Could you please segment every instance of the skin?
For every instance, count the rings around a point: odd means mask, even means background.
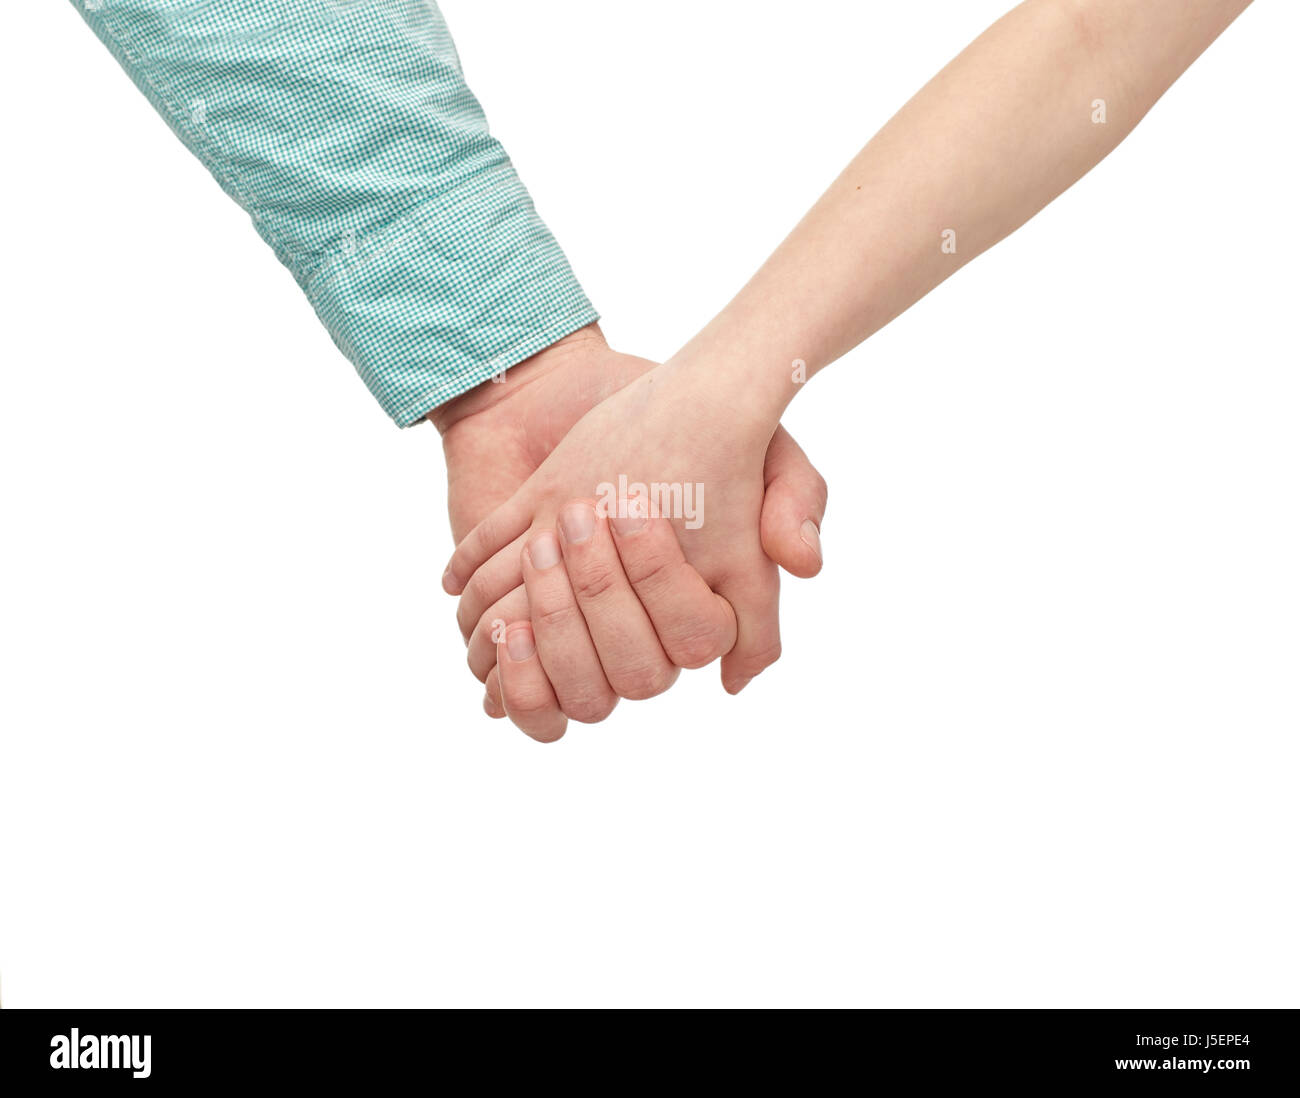
[[[645,536],[624,539],[637,547],[628,559],[653,568],[653,575],[639,577],[635,602],[603,617],[593,608],[596,640],[584,617],[553,603],[552,592],[571,598],[567,564],[585,592],[584,577],[610,563],[599,555],[613,548],[604,523],[589,547],[570,540],[563,545],[564,560],[531,570],[532,586],[525,590],[521,582],[497,599],[485,599],[473,615],[461,608],[462,631],[470,643],[469,662],[477,677],[488,682],[484,709],[494,718],[507,715],[495,667],[497,640],[505,651],[511,638],[518,653],[531,641],[541,654],[522,657],[523,671],[545,667],[553,677],[537,685],[528,674],[510,676],[511,688],[520,687],[510,714],[525,731],[539,739],[559,738],[568,717],[589,722],[606,718],[620,697],[645,698],[669,688],[681,667],[702,666],[729,651],[735,642],[735,613],[685,561],[668,525],[653,519]],[[458,538],[515,493],[588,411],[655,368],[654,362],[611,350],[597,326],[592,324],[508,371],[502,384],[486,383],[435,410],[428,417],[441,432],[448,471],[448,502],[453,535]],[[778,428],[760,461],[763,471],[761,551],[764,565],[807,578],[821,570],[819,530],[826,502],[826,484],[788,434]],[[530,592],[540,608],[540,629],[492,631],[492,621],[528,621]],[[614,607],[608,596],[597,600],[597,607]]]
[[[763,451],[801,383],[873,334],[968,262],[1016,229],[1103,159],[1135,126],[1173,82],[1249,3],[1245,0],[1028,0],[1002,18],[935,77],[868,144],[732,302],[678,354],[585,415],[515,495],[461,541],[451,562],[452,587],[463,590],[462,621],[474,619],[481,607],[508,597],[528,575],[520,547],[563,525],[564,501],[619,473],[643,480],[704,482],[709,503],[707,521],[698,531],[677,526],[686,561],[736,610],[737,645],[723,661],[724,682],[733,688],[774,652],[775,574],[759,550]],[[521,617],[494,652],[507,709],[515,686],[532,697],[547,662],[513,658],[508,636],[529,627]],[[583,613],[582,587],[593,582],[569,569],[569,579]],[[620,579],[601,572],[600,584],[618,589]]]
[[[673,520],[681,546],[698,575],[734,608],[737,625],[736,645],[722,658],[723,684],[733,693],[780,655],[776,611],[778,587],[776,568],[763,552],[758,521],[764,494],[764,456],[776,425],[742,435],[718,430],[727,413],[725,397],[699,372],[660,366],[648,372],[585,414],[513,499],[461,543],[449,566],[453,575],[473,573],[486,546],[499,546],[461,597],[462,623],[476,622],[470,640],[471,653],[492,660],[489,607],[524,583],[521,550],[544,532],[557,531],[569,560],[580,537],[573,519],[584,505],[564,506],[575,490],[592,497],[601,483],[615,483],[621,474],[632,481],[704,484],[705,521],[699,529],[689,529],[681,519]],[[596,603],[593,589],[620,582],[600,569],[574,577],[579,601],[589,600],[584,611],[607,610],[611,618],[630,605],[625,598]],[[603,620],[587,622],[594,637],[606,627]],[[594,526],[594,511],[589,503],[587,523]]]

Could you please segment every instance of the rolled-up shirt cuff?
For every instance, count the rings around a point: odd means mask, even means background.
[[[388,414],[402,427],[419,422],[431,409],[476,386],[598,318],[555,239],[538,216],[528,194],[507,160],[457,185],[450,193],[428,200],[385,230],[349,247],[300,281],[318,316]]]

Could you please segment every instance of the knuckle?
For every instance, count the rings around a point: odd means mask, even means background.
[[[486,683],[487,677],[495,663],[495,651],[471,647],[466,662],[472,674],[481,682]]]
[[[479,681],[485,682],[490,672],[496,665],[497,645],[493,633],[494,628],[484,617],[476,628],[469,641],[466,659],[471,671]]]
[[[457,607],[456,618],[462,635],[468,638],[477,629],[482,627],[483,615],[479,608],[481,604],[473,603],[463,595],[461,600]]]
[[[490,514],[481,520],[466,542],[465,547],[467,555],[474,557],[485,557],[492,549],[495,544],[497,527],[494,515]]]
[[[596,561],[584,565],[571,580],[574,592],[580,599],[591,600],[599,599],[610,592],[616,584],[618,577],[617,569],[607,561]]]
[[[744,653],[740,661],[745,674],[752,676],[756,675],[779,660],[782,651],[780,641],[775,641],[760,647],[751,652]]]
[[[572,699],[566,699],[562,707],[563,712],[571,719],[580,723],[589,724],[599,723],[609,717],[616,706],[618,699],[611,691],[598,694],[582,696]]]
[[[462,604],[468,607],[487,605],[491,600],[491,591],[489,585],[489,578],[484,568],[480,568],[471,577],[467,583],[462,598]]]
[[[503,691],[505,708],[512,717],[521,717],[526,718],[535,717],[555,710],[555,704],[547,692],[530,686],[506,685]]]
[[[815,498],[820,506],[820,510],[824,513],[826,507],[828,502],[829,489],[828,482],[820,473],[815,473],[814,488]]]
[[[672,581],[675,570],[672,558],[662,553],[658,553],[642,558],[634,558],[625,564],[625,571],[634,588],[656,590],[664,587]]]
[[[545,609],[538,609],[533,612],[532,618],[534,626],[539,629],[557,631],[572,625],[578,614],[577,607],[571,603],[565,603]]]
[[[658,695],[670,688],[679,673],[677,668],[665,662],[655,666],[625,670],[617,676],[618,681],[615,685],[616,692],[622,697],[631,700],[645,700]]]
[[[707,631],[695,631],[673,638],[665,646],[671,661],[680,668],[695,669],[706,666],[721,655],[718,631],[712,629]]]

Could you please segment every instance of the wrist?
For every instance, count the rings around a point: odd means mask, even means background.
[[[707,395],[707,399],[728,422],[740,425],[745,434],[769,438],[776,429],[785,410],[809,374],[811,365],[786,349],[758,346],[743,337],[733,338],[722,324],[715,322],[699,334],[668,361],[667,365],[682,374],[688,386]]]
[[[584,364],[594,357],[609,353],[609,347],[598,325],[593,323],[565,336],[548,347],[509,368],[497,378],[484,382],[430,411],[426,417],[444,437],[451,427],[469,417],[498,407],[540,379],[558,370]]]

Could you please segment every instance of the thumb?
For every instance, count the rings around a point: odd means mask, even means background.
[[[765,491],[760,520],[761,544],[766,555],[792,575],[802,578],[814,577],[822,568],[820,530],[827,502],[827,484],[798,445],[783,427],[778,427],[770,443],[765,460]]]

